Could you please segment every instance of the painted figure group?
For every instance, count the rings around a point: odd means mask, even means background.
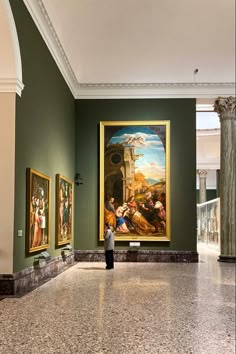
[[[38,187],[36,193],[32,196],[31,203],[31,223],[30,227],[31,233],[31,246],[32,248],[47,244],[48,242],[47,230],[48,208],[48,202],[44,194],[44,190],[42,187]]]
[[[72,232],[71,227],[72,229],[72,187],[70,184],[63,182],[65,181],[60,181],[59,198],[59,221],[58,228],[59,238],[60,240],[69,239],[71,236]]]
[[[160,194],[148,192],[145,195],[145,200],[139,201],[135,200],[135,196],[132,196],[125,202],[121,205],[117,205],[115,201],[114,197],[111,196],[105,203],[104,210],[104,222],[109,224],[113,226],[117,233],[132,233],[140,235],[159,234],[163,234],[165,230],[166,224],[166,209],[165,211],[166,202],[165,193],[160,193]]]

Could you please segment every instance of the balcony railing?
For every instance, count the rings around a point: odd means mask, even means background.
[[[201,204],[197,204],[197,230],[198,242],[201,242],[207,245],[216,249],[216,250],[220,250],[220,198],[217,198],[210,201]]]

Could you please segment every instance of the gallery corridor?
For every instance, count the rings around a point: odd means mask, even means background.
[[[235,264],[217,263],[217,252],[199,247],[200,259],[199,263],[115,263],[115,270],[104,270],[104,263],[77,263],[69,269],[28,294],[18,298],[6,298],[0,301],[0,353],[41,354],[61,353],[82,354],[106,353],[123,354],[163,353],[200,354],[235,354]]]

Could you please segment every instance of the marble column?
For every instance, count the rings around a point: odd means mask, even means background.
[[[216,188],[217,198],[220,197],[220,169],[217,169],[216,172]]]
[[[200,204],[206,202],[206,182],[207,170],[197,170],[197,172],[199,176],[199,202]]]
[[[236,128],[235,105],[236,101],[234,97],[218,97],[214,105],[214,109],[219,115],[221,126],[221,135],[220,172],[220,198],[221,214],[220,218],[221,226],[220,228],[221,232],[221,240],[219,261],[230,262],[236,263],[236,229],[235,225],[236,213],[236,187],[235,185],[236,181],[235,177],[236,171]]]

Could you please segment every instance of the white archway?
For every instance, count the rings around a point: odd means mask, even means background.
[[[0,3],[0,34],[1,32],[0,49],[1,56],[0,65],[0,92],[15,92],[21,96],[22,91],[24,86],[22,82],[22,68],[20,50],[18,38],[15,24],[13,16],[10,5],[8,0],[2,0]]]
[[[14,200],[15,160],[15,108],[16,94],[21,95],[23,87],[22,80],[22,71],[20,51],[18,39],[14,20],[10,5],[8,0],[2,0],[0,3],[0,51],[1,55],[0,66],[0,162],[1,166],[0,173],[0,186],[1,204],[2,206],[0,216],[0,273],[4,274],[13,272],[13,253],[14,231]]]

